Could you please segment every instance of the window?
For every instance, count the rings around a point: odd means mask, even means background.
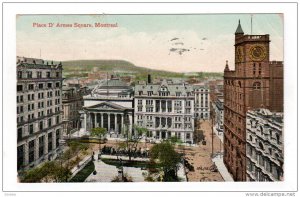
[[[59,122],[59,116],[57,116],[56,119],[56,124],[60,123]]]
[[[42,72],[38,71],[37,74],[37,78],[42,78]]]
[[[56,82],[56,88],[60,87],[60,83],[58,82]]]
[[[20,106],[20,113],[23,113],[23,106]]]
[[[48,88],[52,88],[52,83],[48,83],[47,86]]]
[[[259,71],[258,69],[259,76],[261,74],[262,66],[261,68],[261,63],[259,63]]]
[[[42,137],[39,137],[39,159],[44,153],[44,136],[40,136]]]
[[[33,134],[34,130],[33,128],[33,124],[32,124],[30,125],[29,126],[29,134]]]
[[[256,73],[256,65],[257,64],[253,63],[253,75],[257,74]]]
[[[181,96],[181,92],[176,92],[176,96]]]
[[[253,89],[260,89],[261,87],[261,83],[259,82],[254,82],[253,85]]]
[[[143,93],[143,91],[139,91],[139,95],[142,95]]]
[[[19,142],[22,138],[22,128],[18,128],[17,139]]]
[[[43,84],[39,84],[39,89],[43,89]]]
[[[23,91],[23,85],[17,85],[17,89],[18,93],[19,91]]]
[[[33,90],[34,88],[34,84],[29,84],[28,86],[28,90]]]
[[[47,78],[51,78],[50,72],[47,72],[46,75]]]
[[[52,122],[51,119],[48,119],[48,127],[51,127],[52,126]]]
[[[48,133],[48,152],[51,152],[52,150],[52,132]]]
[[[59,72],[56,72],[56,78],[59,78]]]
[[[33,140],[29,142],[29,163],[32,163],[34,160],[34,154],[35,150],[34,145],[35,145],[34,140]]]
[[[32,78],[32,72],[31,71],[27,71],[27,78]]]
[[[20,145],[22,146],[18,146],[17,149],[17,166],[18,170],[23,166],[24,160],[24,145]]]
[[[20,98],[20,102],[23,102],[23,95],[21,95]]]
[[[153,95],[153,91],[149,91],[147,92],[148,96],[152,96]]]
[[[40,121],[39,124],[39,129],[40,131],[43,130],[43,121]]]
[[[18,74],[17,72],[18,79],[22,79],[22,71],[18,71]]]
[[[29,93],[28,95],[28,101],[32,100],[31,99],[31,97]]]

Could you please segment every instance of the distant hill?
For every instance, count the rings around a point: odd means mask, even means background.
[[[122,60],[73,60],[71,61],[65,61],[61,63],[63,63],[63,67],[66,72],[71,71],[76,71],[91,72],[94,67],[97,67],[99,71],[111,72],[112,71],[137,72],[135,73],[144,72],[148,72],[149,70],[153,71],[157,71],[150,69],[136,66],[130,62]]]
[[[142,80],[146,79],[147,74],[149,73],[155,77],[183,78],[187,78],[187,75],[184,73],[180,73],[168,71],[158,70],[141,67],[139,67],[130,62],[123,60],[73,60],[69,61],[63,61],[62,63],[63,67],[63,71],[64,77],[87,77],[88,73],[93,71],[94,68],[97,68],[98,71],[107,72],[131,73],[135,75],[137,80]],[[222,77],[222,73],[210,73],[200,72],[196,74],[201,78],[204,77]]]

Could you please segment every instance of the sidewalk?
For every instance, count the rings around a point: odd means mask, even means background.
[[[218,132],[216,128],[216,124],[213,128],[215,134],[221,141],[223,144],[223,138],[224,140],[223,134],[224,136],[223,132],[219,132],[219,136],[218,133]]]
[[[224,180],[224,181],[228,182],[232,182],[234,181],[227,169],[223,162],[223,155],[216,155],[212,160],[216,165],[220,173]]]

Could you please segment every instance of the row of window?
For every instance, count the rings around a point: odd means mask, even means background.
[[[42,121],[39,121],[38,125],[38,129],[39,130],[35,131],[34,126],[34,124],[29,124],[28,127],[28,131],[29,135],[33,134],[35,132],[41,131],[46,128],[44,128],[44,122],[45,124],[44,120],[40,120]],[[19,140],[22,139],[23,135],[23,128],[21,127],[19,128],[18,129],[18,138]],[[52,122],[52,118],[49,118],[47,121],[47,128],[51,127],[52,125],[53,127]],[[59,116],[56,116],[55,119],[55,123],[58,124],[60,123],[60,119]]]
[[[18,79],[29,78],[27,79],[36,78],[55,78],[53,77],[59,78],[61,76],[60,73],[61,72],[56,72],[51,74],[51,72],[47,72],[45,73],[41,71],[31,72],[33,71],[25,71],[27,72],[22,71],[18,71],[17,74]]]
[[[47,136],[45,135],[39,137],[38,139],[29,141],[28,146],[28,162],[29,164],[33,162],[34,162],[35,159],[39,159],[40,158],[46,153],[45,149],[46,150],[45,146],[46,146],[48,151],[46,152],[51,152],[54,148],[59,146],[60,132],[60,131],[58,128],[55,133],[56,134],[54,143],[52,139],[53,137],[53,132],[48,133],[48,135]],[[24,166],[25,162],[25,145],[22,145],[17,147],[17,168],[18,170],[22,168]],[[38,142],[38,155],[36,155],[35,149],[36,143],[34,142]],[[48,140],[48,144],[45,144],[45,138],[46,136]]]
[[[48,82],[46,88],[59,88],[60,86],[60,82],[55,82],[55,87],[52,82]],[[18,93],[20,91],[25,91],[25,85],[20,84],[18,86],[17,84],[17,89]],[[45,89],[44,88],[44,84],[42,83],[40,83],[40,85],[39,83],[37,87],[36,85],[36,89],[41,90]],[[28,90],[34,90],[35,86],[35,84],[28,84],[27,89]]]

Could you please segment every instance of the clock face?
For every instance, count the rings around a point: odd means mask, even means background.
[[[266,48],[264,46],[260,45],[256,45],[252,47],[251,47],[249,52],[250,58],[251,60],[256,61],[263,61],[265,59],[266,55]]]
[[[238,46],[236,49],[236,61],[238,62],[242,62],[243,60],[243,50],[242,46]]]

